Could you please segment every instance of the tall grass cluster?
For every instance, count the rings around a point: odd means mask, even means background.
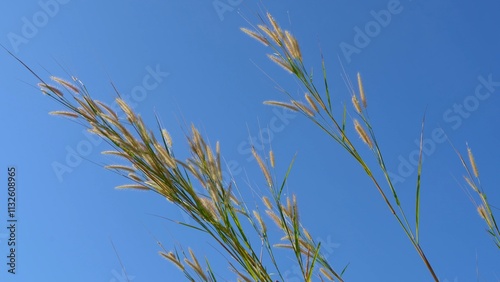
[[[129,182],[116,188],[151,191],[166,199],[188,215],[194,223],[179,222],[203,237],[212,238],[227,259],[227,265],[234,273],[238,281],[285,281],[283,269],[276,254],[276,249],[288,250],[299,267],[303,281],[343,281],[344,271],[356,271],[345,266],[331,264],[323,254],[321,245],[301,222],[298,201],[296,195],[284,196],[283,191],[293,164],[293,160],[283,179],[277,180],[274,176],[275,159],[273,151],[265,152],[252,151],[268,190],[258,203],[250,207],[248,199],[243,199],[235,179],[223,179],[220,145],[208,142],[193,124],[186,140],[191,156],[185,160],[177,158],[171,136],[158,118],[153,130],[147,126],[141,117],[130,108],[117,91],[116,101],[122,112],[116,112],[103,102],[93,99],[86,86],[76,77],[67,80],[57,77],[51,77],[51,83],[37,76],[42,92],[65,108],[60,111],[54,111],[49,114],[73,119],[93,133],[103,138],[113,149],[101,153],[118,157],[120,161],[105,168],[120,174]],[[368,177],[388,210],[427,270],[431,279],[438,282],[438,269],[434,268],[420,241],[420,200],[424,119],[420,138],[420,153],[414,200],[411,205],[402,205],[397,187],[392,183],[382,150],[367,112],[369,98],[363,86],[362,76],[358,73],[354,82],[348,76],[344,77],[351,93],[351,99],[341,112],[334,112],[328,80],[327,70],[323,58],[320,79],[316,80],[304,61],[299,43],[292,33],[282,28],[270,13],[260,17],[260,22],[251,28],[240,28],[243,32],[269,48],[268,57],[300,83],[304,95],[298,96],[283,88],[283,101],[267,100],[264,104],[285,109],[299,113],[313,125],[320,129],[338,146],[354,159],[360,167],[359,171]],[[491,205],[481,184],[479,170],[471,150],[467,145],[465,158],[456,148],[457,155],[465,170],[464,183],[469,186],[466,190],[496,247],[500,250],[500,232]],[[222,280],[215,272],[208,258],[202,258],[190,249],[186,251],[181,248],[167,249],[162,247],[159,254],[178,268],[189,281],[215,281]],[[269,223],[277,226],[282,240],[275,242]],[[255,244],[253,238],[258,238],[259,244]],[[355,142],[359,137],[363,142]]]

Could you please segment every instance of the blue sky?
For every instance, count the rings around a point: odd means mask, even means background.
[[[325,56],[335,103],[341,105],[351,100],[340,76],[342,63],[350,77],[362,73],[369,104],[369,112],[390,170],[399,177],[397,186],[405,202],[411,207],[416,175],[409,159],[417,147],[414,141],[419,135],[422,116],[426,112],[426,134],[429,145],[423,168],[421,242],[441,281],[499,281],[499,250],[495,248],[472,204],[460,186],[463,170],[450,145],[431,134],[441,128],[464,154],[467,141],[475,153],[484,186],[493,205],[500,206],[498,189],[500,102],[500,40],[498,36],[498,2],[490,0],[475,2],[415,0],[337,1],[192,1],[105,1],[101,3],[76,0],[30,1],[0,3],[0,43],[27,63],[43,77],[75,75],[85,83],[95,98],[109,102],[115,97],[110,80],[134,103],[133,107],[152,127],[155,110],[173,136],[177,156],[187,156],[184,134],[187,124],[194,123],[213,142],[220,140],[224,157],[241,189],[265,189],[265,183],[249,153],[250,140],[263,132],[268,134],[277,160],[277,172],[280,176],[296,153],[297,157],[287,190],[298,195],[303,223],[322,244],[332,264],[339,269],[348,264],[345,281],[431,281],[428,273],[367,177],[353,160],[305,118],[263,105],[262,101],[284,99],[266,73],[294,94],[300,91],[292,77],[268,60],[265,47],[241,33],[239,27],[258,22],[254,14],[267,8],[284,28],[290,29],[300,42],[306,64],[319,73],[320,47]],[[101,141],[85,134],[78,124],[46,114],[61,107],[36,89],[36,79],[6,53],[2,51],[0,89],[2,100],[0,109],[2,132],[0,144],[1,183],[6,183],[8,167],[15,166],[17,173],[17,229],[16,276],[6,272],[7,230],[0,231],[0,281],[125,281],[115,248],[132,281],[183,281],[183,274],[158,255],[157,239],[168,249],[179,245],[192,247],[199,255],[206,254],[222,278],[233,281],[234,277],[209,240],[197,233],[162,219],[157,216],[183,220],[183,215],[156,194],[114,190],[114,186],[124,184],[126,180],[100,167],[114,161],[99,154],[108,147]],[[0,194],[0,226],[7,225],[7,187],[3,185]],[[286,281],[299,281],[284,251],[284,269],[289,269]],[[145,79],[155,85],[143,92]]]

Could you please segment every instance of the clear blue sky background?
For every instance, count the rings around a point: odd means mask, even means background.
[[[293,93],[301,93],[291,77],[265,58],[266,48],[239,32],[239,27],[248,25],[238,11],[255,23],[255,12],[268,8],[283,27],[292,30],[301,43],[306,62],[319,74],[319,45],[324,52],[335,103],[349,102],[349,96],[340,76],[342,62],[351,78],[359,71],[363,74],[371,117],[391,172],[406,175],[401,163],[415,150],[422,116],[427,112],[426,133],[430,139],[434,128],[443,128],[454,143],[465,153],[465,141],[473,148],[484,184],[493,205],[500,206],[499,175],[500,86],[493,87],[490,97],[480,101],[473,98],[480,76],[500,83],[500,42],[498,32],[500,4],[496,1],[407,0],[345,1],[193,1],[81,1],[32,0],[0,3],[0,42],[43,76],[55,75],[67,77],[65,70],[84,81],[94,97],[109,103],[114,99],[111,79],[122,93],[130,95],[148,73],[148,67],[166,73],[155,88],[135,100],[135,109],[153,126],[153,112],[157,111],[173,137],[178,156],[187,156],[183,126],[193,121],[212,142],[220,139],[225,159],[239,166],[233,172],[241,189],[264,191],[264,182],[254,161],[249,161],[248,138],[256,135],[278,118],[278,129],[272,130],[272,146],[277,155],[277,174],[281,175],[295,153],[298,157],[287,190],[298,195],[303,222],[317,240],[322,240],[331,263],[339,269],[349,263],[345,281],[431,281],[429,274],[373,186],[354,162],[317,128],[300,116],[285,116],[262,104],[264,100],[284,98],[258,67],[264,70]],[[98,166],[114,161],[99,154],[108,147],[90,141],[82,132],[83,128],[67,120],[51,117],[46,113],[61,107],[35,89],[36,79],[4,52],[0,52],[0,116],[2,132],[0,144],[0,281],[123,281],[121,266],[112,246],[112,241],[132,281],[183,281],[182,273],[157,255],[156,238],[168,249],[179,245],[192,247],[200,255],[207,254],[223,281],[235,281],[223,258],[213,249],[214,243],[197,233],[156,216],[183,219],[179,211],[155,194],[114,190],[114,186],[124,184],[126,180]],[[449,144],[430,141],[434,146],[425,162],[423,170],[421,242],[442,281],[500,281],[500,251],[495,248],[472,204],[460,186],[463,169]],[[18,174],[18,245],[16,276],[6,273],[6,209],[6,176],[8,166],[16,166]],[[356,42],[356,27],[363,30],[375,19],[370,11],[378,12],[393,4],[398,7],[388,23],[373,32],[369,42]],[[411,211],[415,179],[414,172],[396,185]],[[283,252],[287,281],[299,281],[287,253]],[[84,152],[86,161],[66,160],[72,150]],[[218,13],[212,2],[233,3],[231,9]],[[54,163],[66,164],[72,170],[58,175],[53,168]],[[357,52],[345,57],[340,45],[358,47]],[[465,104],[468,108],[462,118],[453,107]],[[250,198],[246,202],[251,206],[259,200]],[[53,3],[49,10],[39,3]]]

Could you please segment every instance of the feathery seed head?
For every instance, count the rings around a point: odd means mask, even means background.
[[[268,57],[274,62],[288,72],[292,74],[293,72],[293,68],[291,67],[289,62],[284,60],[281,58],[274,55],[268,54]]]
[[[143,185],[137,184],[125,184],[127,185],[122,185],[114,187],[117,189],[128,189],[145,190],[150,190],[149,188]]]
[[[272,210],[272,204],[268,197],[264,196],[263,195],[262,200],[265,205],[267,209]]]
[[[300,61],[302,61],[302,57],[300,49],[298,42],[294,36],[288,31],[285,31],[285,38],[284,43],[285,41],[285,47],[290,54],[291,54],[293,58],[297,59]]]
[[[477,210],[480,216],[487,224],[489,228],[492,228],[493,226],[492,222],[488,213],[483,205],[479,205],[477,208]]]
[[[125,171],[129,173],[135,173],[136,170],[133,168],[128,166],[120,165],[109,165],[105,166],[106,169],[115,170],[121,170]]]
[[[361,114],[361,108],[358,100],[356,96],[353,93],[352,98],[352,103],[354,107],[359,114]]]
[[[58,89],[55,87],[51,85],[49,85],[45,83],[38,83],[38,85],[41,89],[41,90],[44,94],[48,94],[47,90],[48,90],[53,93],[60,97],[63,97],[63,93]]]
[[[469,160],[475,177],[478,178],[479,176],[478,168],[471,150],[467,144],[467,148]]]
[[[116,98],[116,102],[127,116],[127,117],[131,122],[135,120],[136,119],[135,115],[132,110],[126,102],[120,98]]]
[[[264,104],[269,105],[282,107],[292,111],[297,112],[299,111],[299,109],[293,105],[288,103],[276,101],[264,101]]]
[[[359,123],[355,118],[354,123],[355,129],[360,137],[363,141],[363,142],[367,144],[370,148],[370,150],[373,146],[372,142],[365,130]]]
[[[260,226],[261,230],[262,233],[266,233],[266,226],[261,217],[259,213],[255,210],[253,210],[253,214],[254,216],[257,220]]]
[[[255,39],[261,43],[266,46],[269,46],[269,41],[264,37],[255,32],[250,30],[246,28],[240,28],[241,32],[242,31],[249,36]]]
[[[170,261],[171,262],[181,270],[184,271],[184,266],[177,258],[172,251],[167,254],[163,252],[159,252],[162,257]]]
[[[272,168],[274,168],[275,164],[275,160],[273,151],[271,149],[269,152],[270,163]]]
[[[308,93],[305,93],[305,98],[309,104],[314,110],[315,111],[319,113],[319,110],[316,104],[312,98]]]
[[[69,82],[60,78],[53,76],[49,77],[54,81],[69,89],[75,93],[75,94],[79,94],[80,90],[76,86]]]
[[[282,31],[278,24],[270,13],[267,13],[267,17],[273,28],[275,33],[278,34],[279,38],[283,38]]]
[[[271,176],[268,170],[260,156],[257,153],[255,149],[255,148],[252,147],[252,153],[265,177],[266,180],[269,187],[271,187],[273,183]]]
[[[314,115],[314,112],[310,110],[307,106],[300,102],[295,100],[291,100],[292,104],[298,108],[311,117],[315,116]]]
[[[357,76],[358,82],[358,86],[360,94],[360,98],[363,106],[365,108],[367,108],[367,103],[365,94],[364,90],[360,73],[358,71]]]
[[[263,32],[278,45],[281,45],[280,38],[279,40],[279,35],[269,29],[267,26],[263,25],[258,25],[258,28]]]
[[[63,111],[52,111],[48,113],[51,115],[56,115],[68,117],[73,118],[77,118],[79,117],[78,114],[77,114],[73,112]]]
[[[168,147],[172,147],[172,140],[170,135],[166,129],[162,129],[162,135],[164,139],[167,144]]]
[[[267,215],[272,219],[277,226],[278,227],[281,229],[282,229],[282,224],[280,219],[274,212],[270,210],[266,210]]]

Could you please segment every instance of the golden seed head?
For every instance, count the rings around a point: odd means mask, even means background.
[[[142,182],[142,179],[140,177],[133,173],[129,173],[128,176],[131,179],[137,182]]]
[[[269,41],[264,37],[255,32],[250,30],[246,28],[240,28],[241,32],[242,31],[249,36],[255,39],[261,43],[266,46],[269,46]]]
[[[275,20],[270,13],[267,13],[267,17],[273,28],[275,33],[281,38],[283,37],[281,28],[280,28],[278,24]]]
[[[39,83],[38,85],[41,89],[41,91],[45,94],[47,94],[47,91],[45,90],[48,90],[53,93],[60,97],[63,97],[63,93],[60,90],[53,86],[49,85],[45,83]]]
[[[262,171],[264,175],[266,180],[269,187],[272,187],[273,183],[271,176],[268,170],[260,156],[259,156],[254,148],[252,148],[252,153]]]
[[[78,114],[74,113],[75,112],[59,111],[52,111],[48,113],[51,115],[57,115],[73,118],[77,118],[79,117]]]
[[[313,241],[312,237],[308,231],[304,228],[302,228],[302,230],[304,234],[308,241],[309,240],[311,242]]]
[[[302,61],[302,57],[299,45],[297,40],[296,39],[290,32],[286,31],[285,32],[285,38],[284,43],[285,41],[285,47],[287,50],[292,56],[292,57],[301,61]]]
[[[263,25],[258,25],[258,28],[263,32],[271,39],[277,44],[280,45],[279,35],[269,29],[267,26]]]
[[[172,252],[170,252],[167,254],[163,252],[159,252],[162,257],[170,261],[171,262],[181,270],[184,271],[184,266],[182,264],[176,257]]]
[[[354,95],[352,95],[352,103],[354,107],[359,114],[361,114],[361,108],[358,100],[356,96]]]
[[[272,204],[268,197],[264,196],[263,195],[262,200],[265,205],[267,209],[272,210]]]
[[[272,168],[276,167],[275,166],[275,161],[274,154],[272,150],[270,150],[269,153],[270,163]]]
[[[289,62],[284,60],[281,58],[274,55],[268,54],[268,57],[274,62],[288,72],[292,74],[293,72],[293,71],[292,67],[291,67]]]
[[[118,116],[115,111],[112,110],[109,106],[102,102],[97,100],[94,100],[96,104],[97,104],[106,110],[111,117],[112,115],[113,119],[114,119],[118,121]]]
[[[467,183],[474,191],[479,193],[479,191],[476,185],[469,177],[465,176],[464,177],[464,178]]]
[[[105,166],[106,169],[117,170],[122,170],[130,173],[134,173],[136,170],[133,168],[128,166],[120,165],[109,165]]]
[[[254,216],[257,220],[260,226],[262,233],[266,233],[266,226],[261,217],[259,213],[255,210],[253,210],[253,214]]]
[[[468,155],[471,166],[474,174],[477,179],[479,176],[477,165],[475,161],[474,157],[470,148],[467,146]]]
[[[168,147],[172,147],[172,140],[170,135],[166,129],[162,129],[162,135],[164,139],[167,144]]]
[[[132,110],[126,102],[120,98],[116,98],[116,102],[127,116],[127,119],[128,117],[129,121],[132,121],[136,119],[134,114]]]
[[[116,189],[128,189],[145,190],[150,190],[149,188],[143,185],[137,184],[128,184],[124,185],[116,186]]]
[[[267,215],[269,216],[280,229],[282,228],[282,224],[280,219],[274,212],[270,210],[266,210]]]
[[[69,82],[60,78],[53,76],[49,77],[54,81],[69,89],[75,93],[75,94],[79,94],[80,90],[76,86]]]
[[[372,142],[365,130],[359,123],[356,119],[354,121],[355,129],[360,137],[363,141],[363,142],[367,144],[370,148],[370,150],[373,146]]]
[[[480,216],[487,224],[489,228],[492,228],[493,226],[492,222],[488,213],[483,205],[481,205],[477,207],[477,210]]]
[[[264,104],[269,105],[277,106],[282,107],[295,112],[299,111],[299,109],[293,105],[288,103],[276,101],[264,101]]]
[[[292,100],[292,104],[294,105],[305,113],[311,117],[315,116],[314,115],[314,112],[310,110],[307,106],[302,103],[298,101]]]
[[[315,111],[319,113],[319,110],[316,104],[312,98],[308,93],[305,93],[305,98],[309,104],[314,110]]]
[[[364,108],[367,108],[367,103],[365,94],[364,90],[360,73],[358,72],[357,76],[358,82],[358,84],[360,96],[361,101]]]

